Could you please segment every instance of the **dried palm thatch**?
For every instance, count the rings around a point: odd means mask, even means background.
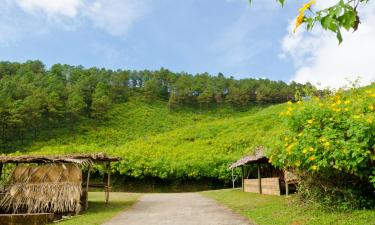
[[[294,170],[290,168],[286,169],[284,169],[284,178],[286,183],[291,184],[295,183],[299,183],[299,179]]]
[[[19,166],[14,169],[9,181],[10,185],[0,203],[0,208],[9,212],[16,213],[26,212],[29,213],[43,213],[47,212],[54,213],[64,213],[73,212],[77,213],[81,210],[80,200],[82,189],[82,171],[76,164],[52,164],[50,165],[46,165],[34,167],[30,166]]]
[[[265,155],[265,148],[261,146],[258,147],[254,149],[255,154],[254,155],[246,156],[240,159],[234,163],[229,167],[229,169],[233,169],[247,164],[256,163],[268,163],[268,159]]]
[[[9,163],[72,163],[77,164],[83,166],[92,165],[93,162],[111,162],[118,161],[121,159],[118,157],[110,157],[108,156],[104,153],[97,153],[93,154],[77,154],[58,156],[12,156],[0,155],[0,163],[4,164]]]

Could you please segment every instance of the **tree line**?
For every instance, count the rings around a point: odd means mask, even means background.
[[[310,83],[304,85],[293,82],[289,84],[281,81],[273,81],[266,79],[245,79],[237,80],[232,77],[226,77],[221,73],[215,76],[206,73],[193,75],[186,73],[175,73],[163,68],[155,71],[111,70],[99,68],[85,68],[81,66],[75,66],[56,64],[48,68],[39,60],[22,63],[14,62],[0,62],[0,143],[3,149],[11,148],[12,141],[16,140],[22,143],[25,138],[35,139],[41,129],[50,129],[62,124],[69,125],[73,131],[75,125],[83,118],[102,120],[113,104],[126,102],[128,98],[135,95],[146,101],[161,100],[167,102],[170,109],[174,110],[184,106],[196,107],[202,110],[209,107],[219,107],[223,105],[230,105],[234,107],[242,107],[251,104],[269,104],[286,102],[294,99],[296,94],[303,95],[308,91],[317,91]]]

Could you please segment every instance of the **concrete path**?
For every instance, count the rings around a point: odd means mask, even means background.
[[[129,209],[104,224],[105,225],[185,225],[253,225],[248,220],[233,212],[229,209],[219,204],[213,200],[207,198],[197,193],[175,193],[171,194],[149,194],[143,195],[139,201]]]

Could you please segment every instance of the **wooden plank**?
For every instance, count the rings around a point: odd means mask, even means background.
[[[262,193],[264,194],[279,195],[281,194],[280,189],[280,182],[278,177],[274,178],[262,178]],[[245,179],[244,182],[244,191],[247,192],[259,193],[258,179]]]

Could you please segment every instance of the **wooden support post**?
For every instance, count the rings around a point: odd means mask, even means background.
[[[232,173],[232,189],[236,188],[235,187],[235,183],[234,174],[234,168],[231,169]]]
[[[106,167],[107,175],[107,179],[105,187],[105,201],[107,205],[109,203],[109,199],[110,185],[110,176],[111,172],[110,163],[109,161],[106,166],[107,168]]]
[[[2,175],[3,164],[1,163],[0,163],[0,179]]]
[[[261,177],[260,164],[259,163],[257,164],[258,170],[258,182],[259,194],[262,194],[262,190]]]
[[[289,185],[286,181],[285,183],[286,193],[286,197],[288,197],[289,193]]]
[[[88,170],[86,182],[86,189],[85,187],[86,191],[86,199],[85,210],[87,210],[88,206],[88,195],[89,187],[90,177],[91,167],[89,164]]]
[[[241,172],[242,186],[242,190],[244,193],[244,166],[241,166]]]

